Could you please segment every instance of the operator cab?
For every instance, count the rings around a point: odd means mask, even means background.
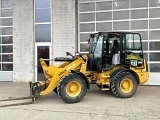
[[[90,45],[89,52],[89,66],[91,70],[100,70],[98,71],[108,70],[112,69],[115,66],[120,64],[124,66],[125,67],[135,66],[136,68],[136,64],[138,67],[138,63],[141,64],[142,64],[143,54],[140,34],[136,33],[124,32],[101,32],[97,33],[91,34],[89,40],[88,40]],[[128,55],[132,56],[130,59]]]

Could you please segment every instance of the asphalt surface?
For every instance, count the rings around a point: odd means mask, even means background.
[[[56,93],[52,93],[48,95],[39,98],[34,104],[10,107],[0,108],[0,120],[160,120],[160,86],[139,86],[137,91],[135,95],[131,98],[126,99],[122,99],[114,97],[110,91],[100,91],[96,85],[91,85],[91,89],[87,93],[83,100],[81,102],[73,104],[69,104],[65,103],[60,99]],[[13,83],[7,82],[9,83],[0,82],[0,100],[8,98],[21,97],[29,96],[29,85],[25,83]],[[11,102],[0,102],[0,105],[6,104],[10,104]],[[13,100],[12,103],[17,103]],[[27,101],[32,101],[30,100],[24,100]]]

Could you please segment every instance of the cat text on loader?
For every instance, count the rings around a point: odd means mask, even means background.
[[[147,71],[147,65],[145,60],[143,56],[143,52],[141,38],[140,34],[136,33],[124,32],[101,32],[95,33],[90,35],[90,37],[88,41],[89,45],[89,53],[85,55],[78,54],[74,56],[67,52],[66,51],[67,55],[72,56],[69,58],[55,58],[55,61],[62,61],[63,63],[57,67],[54,65],[47,66],[44,60],[41,57],[40,61],[45,77],[45,81],[41,82],[34,83],[30,82],[31,95],[33,103],[39,96],[46,95],[53,91],[57,93],[64,102],[69,103],[75,103],[81,101],[84,97],[87,91],[92,83],[96,84],[102,90],[110,90],[116,97],[121,98],[127,98],[132,97],[135,93],[137,89],[138,85],[145,83],[148,80],[149,74]]]

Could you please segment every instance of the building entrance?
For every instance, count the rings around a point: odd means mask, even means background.
[[[51,54],[49,53],[51,53],[50,44],[42,44],[44,45],[40,44],[36,44],[36,48],[35,55],[36,55],[35,59],[36,57],[35,62],[35,81],[43,81],[44,80],[44,76],[43,72],[39,59],[41,58],[45,59],[46,64],[49,65],[50,65],[50,63],[49,59],[51,58]]]

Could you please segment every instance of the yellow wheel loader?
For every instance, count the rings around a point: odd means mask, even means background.
[[[109,90],[117,97],[120,98],[127,98],[132,97],[135,93],[137,89],[138,85],[143,84],[148,80],[149,76],[147,67],[147,63],[144,58],[143,54],[142,43],[140,34],[136,33],[124,32],[99,32],[97,33],[91,34],[88,40],[89,46],[89,54],[78,54],[74,56],[67,52],[67,56],[71,56],[65,58],[61,57],[59,58],[55,58],[55,61],[62,61],[63,63],[59,66],[51,65],[47,66],[44,60],[40,57],[40,62],[45,76],[45,80],[41,82],[34,83],[30,82],[31,97],[33,102],[40,96],[46,95],[53,91],[57,93],[64,102],[69,103],[75,103],[81,101],[84,97],[86,95],[87,89],[90,89],[90,84],[96,84],[102,91]]]

